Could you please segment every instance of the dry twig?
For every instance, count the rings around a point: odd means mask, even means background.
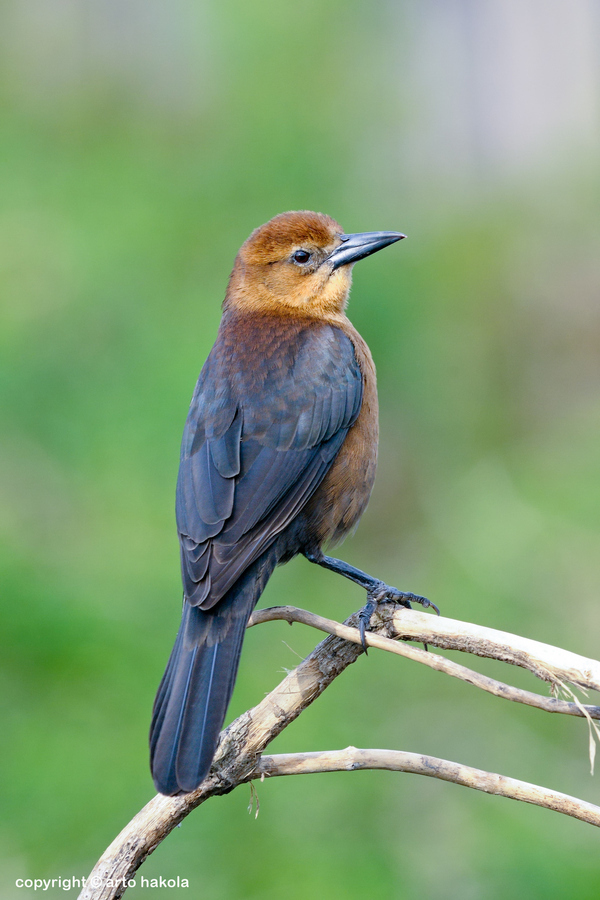
[[[349,748],[345,750],[307,753],[284,754],[261,757],[256,774],[272,777],[276,776],[370,769],[407,772],[436,778],[492,794],[526,802],[557,811],[600,827],[600,807],[567,795],[525,782],[442,759],[403,751]]]

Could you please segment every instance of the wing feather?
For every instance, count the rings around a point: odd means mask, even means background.
[[[239,474],[241,465],[240,456],[240,447],[242,427],[242,415],[238,408],[231,424],[223,434],[209,442],[212,461],[221,476],[229,479]]]

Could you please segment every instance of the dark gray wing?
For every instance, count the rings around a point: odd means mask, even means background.
[[[191,604],[209,610],[298,514],[325,476],[359,412],[364,384],[351,341],[339,328],[316,323],[294,331],[287,340],[257,351],[256,342],[250,357],[246,346],[227,354],[218,340],[204,367],[195,390],[183,436],[176,505],[185,596]]]

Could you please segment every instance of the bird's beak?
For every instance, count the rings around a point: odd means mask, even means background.
[[[333,270],[345,265],[356,262],[389,245],[404,238],[405,234],[394,232],[368,232],[345,235],[341,235],[341,245],[335,248],[328,258],[333,265]]]

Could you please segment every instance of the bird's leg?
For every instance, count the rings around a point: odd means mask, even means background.
[[[369,626],[372,615],[378,603],[388,601],[395,602],[410,609],[412,602],[420,604],[425,608],[431,607],[439,615],[439,608],[425,597],[408,592],[401,591],[340,560],[326,556],[318,551],[304,551],[305,557],[311,562],[342,575],[363,587],[367,592],[367,602],[359,614],[359,628],[362,646],[366,654],[367,650],[365,638],[365,633]]]

